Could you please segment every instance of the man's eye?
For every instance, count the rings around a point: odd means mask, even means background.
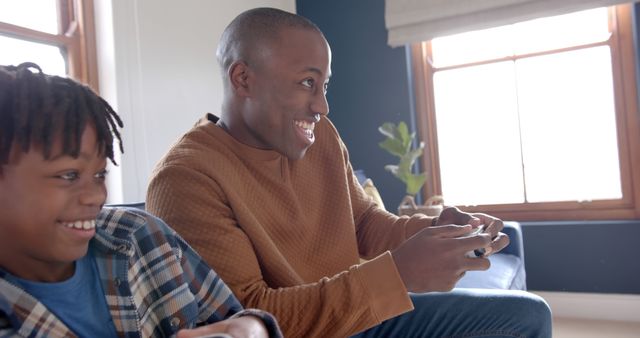
[[[306,79],[301,82],[302,84],[303,85],[310,88],[313,87],[314,81],[313,79]]]
[[[74,181],[78,179],[79,177],[79,176],[78,172],[72,171],[74,172],[69,172],[59,175],[59,178],[69,181]]]
[[[324,86],[324,93],[326,94],[328,90],[329,84],[330,83],[325,83]]]

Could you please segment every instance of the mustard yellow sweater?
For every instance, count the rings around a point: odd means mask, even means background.
[[[256,149],[239,143],[214,123],[218,118],[208,115],[178,141],[156,167],[147,192],[147,208],[177,230],[204,258],[231,288],[244,306],[263,309],[276,315],[286,337],[346,337],[376,325],[383,321],[412,309],[412,305],[389,251],[430,222],[420,216],[398,217],[378,208],[364,192],[353,175],[347,151],[334,126],[324,117],[315,127],[316,142],[301,160],[291,161],[276,152]],[[360,257],[369,258],[368,262],[360,263]]]

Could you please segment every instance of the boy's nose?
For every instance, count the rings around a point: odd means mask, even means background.
[[[104,204],[106,200],[107,194],[106,187],[104,183],[99,183],[91,182],[93,183],[88,183],[84,190],[80,196],[80,202],[82,205],[95,206],[100,206]]]

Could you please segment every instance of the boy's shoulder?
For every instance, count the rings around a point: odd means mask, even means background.
[[[175,231],[169,227],[166,223],[157,217],[143,210],[131,207],[112,207],[106,206],[99,212],[96,222],[96,235],[94,239],[98,242],[110,248],[115,248],[119,251],[131,251],[131,241],[136,241],[135,246],[145,250],[145,246],[149,246],[148,250],[159,241],[165,241],[174,242],[176,235]]]

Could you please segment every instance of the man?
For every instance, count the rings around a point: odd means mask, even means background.
[[[148,190],[147,207],[177,229],[220,274],[245,306],[261,308],[274,313],[287,337],[343,337],[357,334],[368,337],[503,336],[550,336],[551,322],[548,306],[538,297],[523,292],[457,291],[450,293],[421,293],[435,291],[449,291],[467,270],[486,270],[490,263],[485,257],[469,258],[464,253],[484,247],[487,254],[501,250],[508,244],[508,238],[500,232],[503,226],[501,220],[482,214],[469,215],[454,208],[445,209],[438,219],[422,216],[398,217],[378,208],[365,194],[353,175],[346,148],[326,115],[329,109],[325,94],[330,76],[331,51],[321,31],[307,19],[277,9],[257,8],[241,14],[225,29],[216,54],[223,74],[224,96],[220,118],[208,114],[172,148],[156,168]],[[486,234],[464,237],[479,226],[487,226]]]

